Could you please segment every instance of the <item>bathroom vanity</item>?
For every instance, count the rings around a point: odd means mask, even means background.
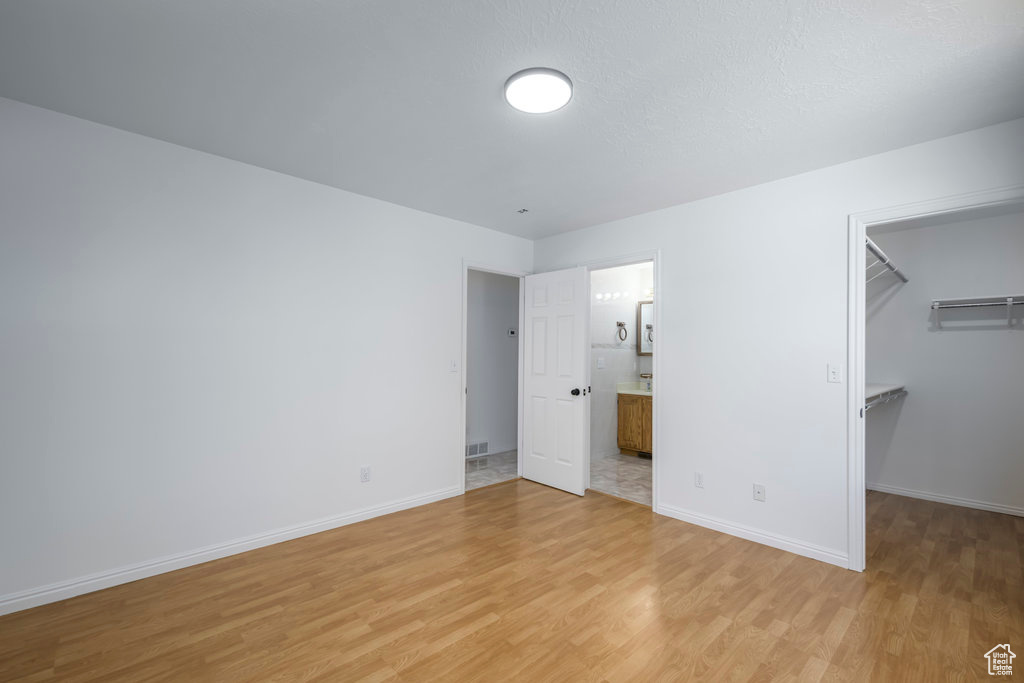
[[[617,384],[618,421],[618,446],[622,454],[635,455],[652,454],[652,431],[653,411],[652,394],[646,382],[625,382]]]

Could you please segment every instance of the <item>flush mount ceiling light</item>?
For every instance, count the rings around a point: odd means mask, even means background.
[[[566,75],[556,70],[547,68],[530,68],[513,74],[505,83],[505,99],[512,107],[522,112],[539,114],[553,112],[565,106],[572,98],[572,83]]]

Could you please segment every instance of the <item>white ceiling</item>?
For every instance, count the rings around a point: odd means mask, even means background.
[[[651,1],[431,0],[6,0],[0,3],[0,95],[418,209],[533,238],[633,215],[1024,115],[1024,4],[1019,0],[679,0]],[[537,65],[567,72],[577,88],[571,105],[551,115],[523,115],[504,104],[501,87],[509,74]]]

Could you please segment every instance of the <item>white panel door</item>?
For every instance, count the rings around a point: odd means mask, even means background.
[[[525,281],[524,392],[523,477],[579,495],[584,494],[587,409],[589,399],[586,344],[589,313],[589,292],[586,267],[526,276]]]

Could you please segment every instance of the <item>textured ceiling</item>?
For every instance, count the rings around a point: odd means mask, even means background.
[[[533,238],[637,214],[1024,115],[1024,4],[1019,0],[692,0],[688,1],[392,0],[0,0],[0,95],[414,208]],[[558,68],[572,77],[576,87],[571,105],[551,115],[523,115],[504,104],[501,86],[510,74],[533,65]]]

